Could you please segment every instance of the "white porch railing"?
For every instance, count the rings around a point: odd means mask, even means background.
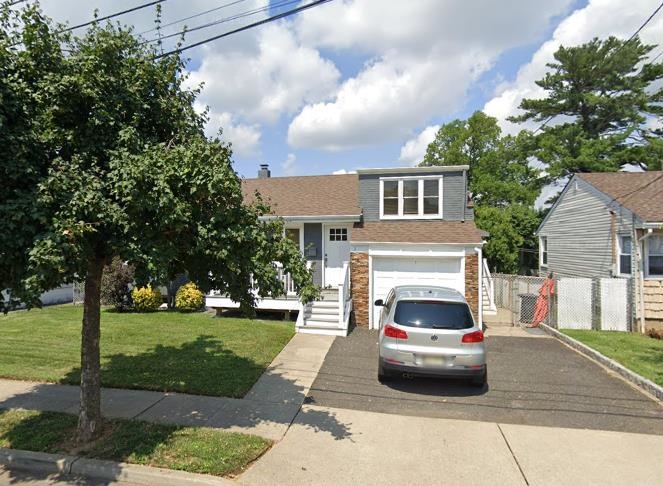
[[[339,294],[339,326],[343,329],[347,330],[349,325],[350,313],[352,309],[352,302],[350,290],[350,269],[349,262],[343,262],[343,278],[342,283],[338,285]]]
[[[292,296],[296,295],[295,286],[290,273],[284,271],[282,264],[278,262],[274,262],[277,269],[277,276],[278,280],[282,283],[284,290],[287,296]],[[309,267],[309,262],[307,262],[307,267]]]
[[[495,297],[494,282],[488,266],[487,259],[483,258],[482,261],[482,272],[483,276],[482,281],[482,298],[486,295],[488,302],[488,310],[492,311],[496,310],[495,301]]]

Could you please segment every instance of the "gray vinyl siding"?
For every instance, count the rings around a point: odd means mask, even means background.
[[[457,172],[440,172],[443,178],[443,219],[453,221],[468,219],[473,219],[473,211],[467,209],[465,179],[461,170]],[[359,174],[359,203],[363,211],[364,221],[380,221],[379,209],[380,205],[379,196],[380,198],[379,180],[383,177],[392,177],[411,176],[416,174],[405,171],[401,173],[377,174]],[[438,175],[434,173],[426,173],[425,176]]]
[[[540,273],[552,272],[557,276],[611,277],[613,268],[613,237],[611,223],[610,200],[590,185],[580,179],[575,178],[570,183],[538,231],[538,236],[547,238],[547,266],[540,265]],[[616,231],[620,233],[631,231],[627,216],[617,210]]]
[[[323,266],[322,249],[322,223],[304,223],[304,250],[307,261],[313,262],[314,266],[314,272],[313,276],[314,284],[322,286],[322,270]],[[309,255],[309,246],[315,249],[315,255]]]

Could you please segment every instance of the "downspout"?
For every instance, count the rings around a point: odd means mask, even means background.
[[[633,239],[636,243],[635,247],[636,255],[636,259],[638,270],[638,291],[640,303],[640,331],[643,335],[645,332],[645,313],[644,290],[644,263],[640,247],[643,242],[653,234],[653,231],[650,227],[645,234],[640,238],[637,237],[637,232],[634,226],[633,231]]]

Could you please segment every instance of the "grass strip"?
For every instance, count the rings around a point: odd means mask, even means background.
[[[260,437],[237,433],[231,433],[204,427],[188,427],[115,419],[105,421],[100,439],[84,448],[77,447],[73,441],[77,420],[75,416],[62,413],[29,411],[13,409],[5,410],[0,409],[0,447],[50,453],[70,454],[88,457],[218,476],[236,475],[258,458],[271,446],[271,442]]]
[[[621,364],[627,368],[663,387],[663,340],[655,339],[641,334],[611,331],[575,330],[559,329],[565,334],[579,341]]]

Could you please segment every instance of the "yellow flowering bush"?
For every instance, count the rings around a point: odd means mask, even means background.
[[[204,296],[203,292],[199,290],[195,283],[191,282],[183,285],[177,290],[175,298],[175,306],[179,311],[190,312],[200,310],[204,304]]]
[[[151,312],[156,310],[162,305],[162,297],[160,291],[149,285],[145,287],[137,287],[133,288],[131,293],[134,309],[139,312]]]

